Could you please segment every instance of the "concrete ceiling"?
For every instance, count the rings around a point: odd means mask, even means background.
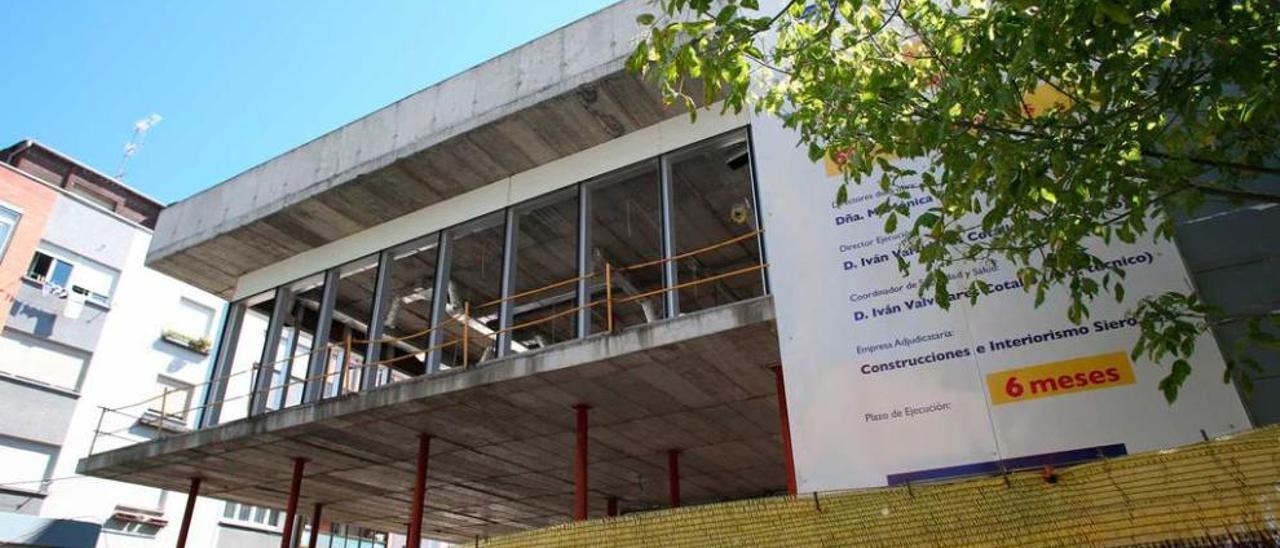
[[[150,267],[227,298],[241,275],[457,195],[575,153],[683,113],[680,108],[664,108],[655,89],[622,68],[638,31],[634,16],[648,9],[642,0],[628,0],[612,6],[380,110],[167,208],[161,215],[147,260]]]
[[[324,502],[327,519],[401,532],[408,520],[418,434],[432,434],[425,534],[438,539],[460,542],[568,521],[573,505],[574,404],[590,403],[590,515],[602,516],[606,496],[619,496],[624,512],[666,506],[666,451],[681,449],[682,497],[686,505],[778,493],[785,488],[772,366],[780,362],[770,297],[724,306],[487,363],[477,368],[428,376],[187,434],[94,455],[80,462],[82,473],[184,492],[192,476],[204,478],[203,495],[278,508],[285,505],[293,458],[308,457],[302,492],[302,509]]]

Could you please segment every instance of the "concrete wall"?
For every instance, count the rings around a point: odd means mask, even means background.
[[[44,386],[4,375],[0,377],[0,434],[50,445],[61,445],[65,436],[79,398],[72,392]]]
[[[5,510],[0,512],[0,521],[6,520],[6,514],[17,514],[34,516],[39,514],[44,498],[43,494],[0,488],[0,508]]]
[[[222,526],[216,538],[216,544],[209,544],[218,548],[250,548],[259,547],[266,548],[279,545],[281,534],[254,529],[231,526]]]
[[[108,314],[108,309],[91,302],[85,302],[81,311],[74,318],[65,313],[70,302],[68,298],[43,294],[40,284],[24,278],[19,282],[18,289],[9,310],[7,324],[8,328],[89,353],[95,349]]]
[[[128,260],[128,247],[121,242],[131,242],[135,234],[142,231],[135,225],[123,223],[119,218],[104,213],[101,209],[69,196],[65,196],[55,202],[43,236],[44,240],[111,268],[121,270]]]
[[[1262,313],[1280,311],[1280,206],[1251,204],[1236,205],[1212,201],[1193,215],[1179,221],[1177,229],[1178,244],[1199,291],[1207,303],[1219,307],[1228,315]],[[1280,350],[1254,349],[1248,352],[1263,368],[1262,372],[1254,374],[1254,394],[1243,394],[1246,407],[1256,427],[1280,422]],[[1217,328],[1214,333],[1225,354],[1229,354],[1244,332],[1244,325],[1236,321]]]

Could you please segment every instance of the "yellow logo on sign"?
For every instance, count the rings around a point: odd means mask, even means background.
[[[993,405],[998,405],[1028,400],[1134,384],[1136,380],[1130,360],[1123,351],[1084,357],[987,374],[986,381]]]

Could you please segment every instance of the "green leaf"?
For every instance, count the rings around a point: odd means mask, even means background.
[[[695,116],[699,105],[722,101],[725,113],[753,107],[757,115],[778,117],[815,162],[843,146],[857,150],[840,168],[840,187],[811,185],[847,204],[850,184],[874,177],[884,192],[931,196],[937,201],[913,219],[916,259],[926,270],[918,294],[949,298],[947,272],[958,271],[975,257],[1006,261],[1036,305],[1070,298],[1067,319],[1084,321],[1098,296],[1124,304],[1142,328],[1131,356],[1164,365],[1194,355],[1197,338],[1217,320],[1191,292],[1127,296],[1123,272],[1104,268],[1101,260],[1118,255],[1111,246],[1172,239],[1176,232],[1172,216],[1204,205],[1207,193],[1178,191],[1190,181],[1228,190],[1256,180],[1257,173],[1234,166],[1271,166],[1280,160],[1280,107],[1273,31],[1280,27],[1280,11],[1253,1],[1216,2],[990,2],[964,1],[907,3],[891,13],[910,24],[878,26],[891,16],[885,5],[846,0],[790,2],[784,12],[759,11],[758,0],[658,0],[661,13],[636,20],[650,25],[626,64],[628,69],[653,81],[665,104],[680,104]],[[1244,371],[1243,351],[1280,346],[1271,329],[1229,357]],[[888,230],[914,217],[902,205],[877,208]],[[918,174],[889,160],[917,159],[929,167]],[[1160,390],[1175,397],[1179,380],[1174,374]],[[957,228],[942,222],[953,219],[958,223],[980,218],[980,226]]]
[[[1116,22],[1127,25],[1133,22],[1132,16],[1122,7],[1110,1],[1101,1],[1096,4],[1096,9],[1103,13],[1109,18]]]
[[[645,13],[638,16],[636,20],[639,25],[648,26],[652,25],[656,19],[654,15],[649,13]]]
[[[1159,382],[1158,387],[1163,393],[1168,403],[1171,404],[1176,400],[1180,389],[1191,372],[1190,364],[1185,360],[1180,359],[1175,361],[1169,374]]]

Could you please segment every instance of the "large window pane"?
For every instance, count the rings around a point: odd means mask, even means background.
[[[314,338],[323,291],[324,274],[317,274],[288,286],[280,298],[290,299],[281,322],[281,330],[277,339],[278,346],[275,355],[267,409],[279,409],[295,405],[301,402],[304,380],[307,375],[307,368],[312,350],[321,350],[315,343]]]
[[[364,342],[368,337],[375,289],[378,273],[378,259],[376,254],[349,263],[338,268],[334,307],[328,332],[328,338],[333,347],[324,354],[325,359],[322,397],[330,397],[357,390],[366,346]],[[353,341],[350,347],[351,355],[349,359],[345,356],[348,338]]]
[[[222,350],[229,353],[231,364],[230,370],[226,379],[227,385],[219,418],[220,424],[246,417],[252,399],[250,395],[256,382],[257,372],[261,358],[271,315],[275,301],[275,291],[270,291],[248,298],[242,304],[246,308],[234,348],[229,348]]]
[[[526,325],[513,330],[513,352],[539,348],[575,338],[575,309],[577,305],[577,285],[574,279],[577,275],[578,207],[577,187],[563,190],[517,209],[516,269],[512,305],[512,326]]]
[[[469,334],[467,363],[476,363],[495,356],[496,343],[495,338],[499,325],[499,307],[496,301],[500,298],[503,260],[504,212],[497,212],[445,233],[452,243],[447,248],[449,255],[448,281],[440,332],[439,344],[457,342],[462,333],[461,316],[464,310],[464,303],[470,303],[471,317],[466,322],[466,330]],[[445,367],[456,367],[464,364],[461,344],[452,344],[441,351],[441,364]]]
[[[381,345],[380,361],[386,361],[389,367],[379,367],[375,374],[380,375],[377,383],[385,383],[395,371],[409,375],[419,375],[425,372],[426,351],[431,346],[429,329],[431,325],[433,297],[438,257],[438,235],[431,235],[398,247],[391,254],[385,299],[383,324],[383,338],[398,339]]]
[[[589,198],[589,255],[591,263],[587,270],[597,274],[592,280],[590,302],[605,300],[604,267],[606,261],[613,266],[612,284],[614,300],[632,299],[616,303],[613,310],[615,329],[657,320],[663,316],[662,294],[658,293],[642,298],[637,296],[662,288],[662,265],[654,262],[662,258],[658,162],[652,161],[610,175],[600,180],[587,183]],[[592,309],[591,333],[607,330],[605,306],[597,306]]]
[[[737,132],[672,155],[669,160],[672,200],[675,255],[686,254],[752,233],[758,229],[745,131]],[[731,273],[760,264],[759,235],[680,259],[677,263],[677,281],[682,284]],[[756,270],[690,286],[679,291],[679,311],[689,312],[763,295],[763,273]]]

